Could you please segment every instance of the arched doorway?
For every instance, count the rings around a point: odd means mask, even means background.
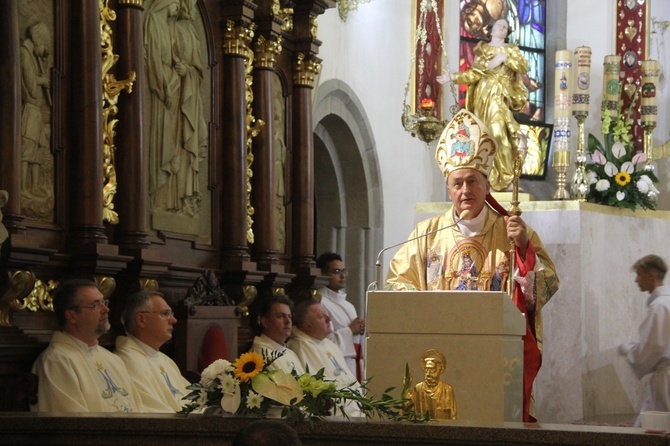
[[[362,312],[365,301],[365,292],[369,283],[374,280],[376,255],[381,248],[383,225],[382,219],[383,211],[381,184],[376,146],[369,123],[362,105],[351,88],[341,81],[329,80],[318,87],[315,96],[314,116],[315,176],[315,244],[316,256],[325,251],[334,251],[341,254],[350,273],[347,282],[348,299]]]

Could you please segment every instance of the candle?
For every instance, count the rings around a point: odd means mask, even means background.
[[[575,49],[575,62],[576,66],[573,86],[572,115],[588,115],[590,99],[590,77],[591,55],[591,47],[582,46]]]
[[[615,119],[618,115],[618,104],[620,97],[620,91],[621,85],[619,79],[621,55],[609,55],[605,57],[604,63],[603,84],[603,109],[608,111],[612,119]]]
[[[645,60],[641,62],[641,121],[643,125],[656,125],[657,120],[658,106],[657,89],[659,74],[659,69],[658,62],[654,60]]]
[[[554,92],[555,96],[554,119],[554,146],[556,151],[566,151],[570,149],[570,112],[572,100],[571,94],[572,76],[572,52],[568,50],[560,50],[556,52],[555,73],[555,87]]]

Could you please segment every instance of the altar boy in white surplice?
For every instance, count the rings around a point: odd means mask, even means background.
[[[98,338],[110,329],[107,302],[93,281],[85,280],[72,280],[63,283],[55,292],[53,302],[54,309],[61,331],[54,332],[50,344],[38,358],[33,366],[32,372],[38,377],[38,401],[30,410],[40,412],[137,412],[142,410],[139,396],[122,360],[98,344]]]
[[[173,326],[177,321],[170,307],[159,292],[152,291],[141,291],[131,295],[127,298],[121,320],[128,334],[127,336],[117,336],[115,353],[123,360],[138,389],[145,412],[160,413],[170,413],[180,411],[182,407],[183,397],[190,392],[185,388],[191,383],[184,378],[175,362],[159,350],[163,344],[172,338]]]
[[[639,341],[626,343],[619,346],[618,352],[625,357],[636,375],[640,379],[647,375],[651,375],[648,386],[647,396],[642,405],[641,412],[650,411],[670,412],[670,286],[662,285],[668,268],[665,261],[660,257],[652,254],[639,259],[632,267],[636,274],[636,282],[641,291],[650,293],[647,302],[647,314],[639,327]],[[639,417],[635,425],[640,426],[641,422]]]

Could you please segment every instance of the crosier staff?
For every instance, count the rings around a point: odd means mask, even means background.
[[[513,187],[511,205],[507,212],[511,216],[518,216],[522,213],[519,207],[519,182],[522,170],[523,162],[525,158],[525,151],[518,148],[514,161],[513,169],[514,175],[512,183]],[[510,298],[514,298],[515,281],[514,276],[516,268],[515,255],[516,246],[514,240],[510,238],[510,257],[508,283],[508,291]]]

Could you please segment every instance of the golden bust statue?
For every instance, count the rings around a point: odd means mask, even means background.
[[[414,406],[415,411],[422,414],[428,412],[431,419],[440,419],[455,420],[457,417],[457,412],[456,401],[452,387],[448,384],[440,381],[440,377],[445,370],[446,366],[446,360],[443,354],[436,350],[430,349],[423,354],[421,361],[421,365],[424,372],[424,381],[415,385],[413,391],[411,390],[407,393],[407,398],[411,400]]]

